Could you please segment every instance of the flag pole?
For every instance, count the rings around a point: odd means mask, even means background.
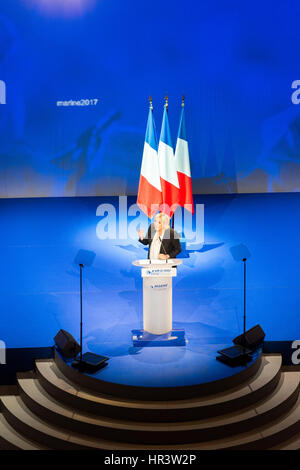
[[[184,93],[182,96],[182,100],[181,107],[184,108],[185,100],[185,96]],[[174,230],[174,225],[175,211],[172,217],[172,227]],[[165,99],[167,100],[168,99],[167,96],[167,94]],[[167,107],[167,104],[166,105]]]
[[[153,109],[152,98],[150,94],[149,97],[150,108],[153,112]]]
[[[181,107],[184,108],[185,100],[185,96],[183,93],[182,98],[182,100]],[[172,228],[174,228],[174,216],[173,219],[173,224]],[[183,209],[183,215],[184,213],[184,207]]]
[[[168,111],[168,96],[166,93],[165,98],[165,105],[164,105],[166,109],[167,113]],[[171,224],[171,228],[174,229],[174,215],[173,213]]]
[[[168,97],[166,92],[165,98],[165,102],[164,107],[166,108],[166,112],[168,112]],[[164,207],[164,202],[163,205]],[[161,214],[161,209],[160,212]]]

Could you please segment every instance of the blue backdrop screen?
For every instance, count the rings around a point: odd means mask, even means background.
[[[300,88],[298,60],[300,45],[299,15],[300,5],[298,1],[281,2],[249,0],[242,2],[218,0],[188,0],[181,2],[154,0],[150,3],[137,0],[116,1],[100,0],[9,0],[0,5],[0,197],[70,196],[136,194],[138,185],[148,107],[147,97],[152,94],[157,128],[160,130],[165,93],[169,94],[169,113],[173,142],[176,143],[182,92],[186,97],[186,117],[194,193],[277,192],[300,191]]]

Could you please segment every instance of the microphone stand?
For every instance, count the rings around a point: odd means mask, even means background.
[[[166,256],[167,255],[168,255],[166,252],[165,248],[163,244],[163,242],[160,236],[159,235],[159,239],[161,243],[161,247],[162,246]],[[166,257],[166,265],[167,263],[168,257],[167,259]]]
[[[80,359],[79,361],[81,366],[82,362],[82,336],[83,326],[82,303],[82,269],[84,266],[83,264],[79,264],[80,270]]]
[[[245,349],[246,345],[246,263],[247,259],[245,258],[243,258],[244,268],[244,309],[243,328],[243,346]]]
[[[83,368],[83,364],[82,351],[83,347],[82,347],[83,327],[83,310],[82,306],[83,304],[82,300],[83,296],[82,279],[82,270],[84,266],[82,263],[79,263],[80,273],[80,354],[79,358],[74,360],[72,364],[72,366],[80,370],[84,369]]]
[[[87,352],[82,356],[83,343],[82,345],[83,320],[82,297],[83,297],[82,278],[82,268],[85,266],[81,263],[79,263],[80,271],[80,354],[79,359],[75,359],[72,364],[73,367],[77,369],[81,372],[93,372],[107,365],[108,357],[103,356],[96,354]]]
[[[243,333],[242,338],[239,343],[235,343],[235,346],[217,351],[222,355],[216,358],[232,366],[238,364],[243,365],[251,359],[251,350],[246,347],[246,263],[247,259],[243,258],[242,260],[244,264],[244,306],[243,329]],[[234,352],[234,354],[231,353]]]
[[[84,266],[82,263],[79,263],[80,273],[80,355],[78,359],[75,359],[73,363],[72,362],[73,367],[78,368],[76,369],[82,370],[84,367],[83,362],[82,351],[83,347],[82,343],[83,331],[83,311],[82,304],[83,306],[82,298],[83,300],[82,275],[82,270]]]

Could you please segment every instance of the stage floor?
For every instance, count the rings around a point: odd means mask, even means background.
[[[243,371],[257,360],[261,350],[256,351],[252,356],[252,360],[245,366],[236,366],[232,367],[221,362],[216,359],[218,355],[217,351],[224,348],[232,346],[232,343],[214,343],[196,340],[187,338],[187,345],[180,347],[176,346],[172,347],[137,347],[129,346],[127,353],[120,356],[110,358],[107,366],[94,373],[86,375],[102,381],[136,387],[184,387],[214,382],[228,378]],[[92,352],[102,355],[106,348],[90,347]],[[72,360],[64,360],[68,365],[72,365]]]

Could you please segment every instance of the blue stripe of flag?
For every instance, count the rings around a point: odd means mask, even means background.
[[[172,143],[170,129],[169,125],[168,114],[166,108],[166,106],[164,109],[162,126],[161,131],[160,137],[160,141],[164,142],[166,144],[172,148]]]
[[[182,108],[180,121],[178,134],[178,138],[183,140],[187,141],[186,135],[186,131],[185,120],[184,108]]]
[[[156,128],[152,109],[150,107],[149,111],[147,124],[145,140],[153,149],[157,151],[158,149],[158,143],[157,139]]]

